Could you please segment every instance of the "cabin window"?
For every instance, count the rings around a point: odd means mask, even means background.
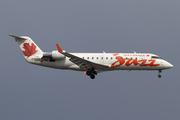
[[[94,57],[91,58],[94,59]]]
[[[98,60],[98,57],[97,58]]]
[[[123,59],[122,56],[121,59]]]
[[[89,59],[89,57],[86,58]]]
[[[108,57],[105,58],[108,59]]]
[[[112,56],[111,59],[113,59]]]
[[[84,60],[84,57],[83,58]]]
[[[100,58],[103,59],[103,57]]]

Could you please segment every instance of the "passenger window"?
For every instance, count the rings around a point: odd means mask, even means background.
[[[94,57],[91,58],[94,59]]]
[[[83,58],[84,60],[84,57]]]
[[[100,58],[103,59],[103,57]]]
[[[89,59],[89,57],[86,58]]]
[[[97,58],[98,60],[98,57]]]
[[[108,57],[105,58],[108,59]]]
[[[112,56],[111,59],[113,59]]]

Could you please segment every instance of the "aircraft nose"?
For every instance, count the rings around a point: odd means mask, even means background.
[[[170,68],[173,68],[173,66],[170,62],[169,64]]]
[[[168,68],[173,68],[173,65],[171,63],[167,62],[166,61],[165,67]]]

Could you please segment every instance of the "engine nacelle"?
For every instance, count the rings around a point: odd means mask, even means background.
[[[52,51],[52,58],[56,60],[60,60],[65,58],[65,56],[57,51]]]

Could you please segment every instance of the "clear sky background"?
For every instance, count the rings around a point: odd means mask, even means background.
[[[0,120],[180,120],[180,77],[179,70],[180,66],[179,62],[180,40],[180,1],[178,0],[81,0],[15,0],[0,0],[0,35],[1,39],[0,50],[1,59],[0,66]],[[24,60],[23,55],[18,45],[13,38],[7,36],[7,34],[22,35],[31,37],[44,52],[56,50],[56,42],[65,50],[69,52],[109,52],[113,53],[122,52],[135,52],[153,53],[158,55],[174,65],[174,68],[162,72],[162,78],[158,79],[158,71],[117,71],[101,73],[97,75],[95,80],[92,80],[81,72],[54,69],[37,66],[29,64]]]

